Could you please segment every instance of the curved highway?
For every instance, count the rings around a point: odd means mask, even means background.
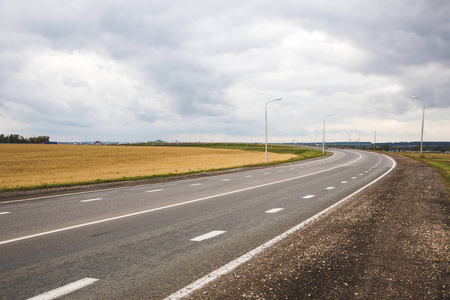
[[[261,169],[222,175],[163,183],[31,199],[0,204],[0,299],[54,299],[62,296],[66,299],[163,299],[193,282],[310,218],[387,173],[395,166],[395,162],[385,155],[369,152],[335,149],[330,157],[316,160],[299,162]]]

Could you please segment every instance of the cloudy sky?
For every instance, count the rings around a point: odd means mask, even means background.
[[[274,142],[321,140],[324,116],[333,115],[326,118],[327,141],[354,140],[373,141],[375,128],[379,142],[420,140],[422,101],[411,99],[413,94],[423,100],[426,106],[424,141],[450,141],[450,0],[418,1],[414,0],[276,1],[250,1],[95,0],[0,0],[0,134],[16,133],[26,136],[49,135],[53,141],[146,141],[156,139],[190,141],[263,141],[265,102],[281,97],[282,101],[268,104],[269,137]]]

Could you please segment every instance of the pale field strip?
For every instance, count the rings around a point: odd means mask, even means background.
[[[217,169],[264,163],[264,153],[252,151],[187,147],[118,146],[51,145],[7,144],[0,144],[0,169],[0,188],[9,188],[40,185],[90,181],[128,177],[183,173],[193,171]],[[283,154],[269,153],[269,162],[288,160],[296,156],[292,154]]]

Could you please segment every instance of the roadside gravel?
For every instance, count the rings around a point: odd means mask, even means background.
[[[186,299],[450,299],[450,247],[449,220],[450,200],[444,184],[434,170],[424,164],[402,156],[394,155],[398,164],[397,168],[382,180],[328,213],[318,220],[261,253],[247,263],[239,267],[203,288],[187,296]]]

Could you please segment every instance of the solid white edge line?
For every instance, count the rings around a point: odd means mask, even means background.
[[[267,242],[216,270],[201,278],[189,285],[165,298],[164,300],[175,300],[180,299],[220,277],[225,274],[230,272],[234,269],[252,258],[259,253],[277,243],[293,233],[299,230],[316,220],[323,215],[365,189],[380,180],[392,171],[397,165],[395,160],[383,154],[382,155],[388,158],[393,162],[393,166],[385,173],[371,182],[344,198],[322,211],[299,224]]]
[[[81,289],[98,281],[98,279],[90,278],[85,278],[61,287],[34,297],[27,299],[30,300],[48,300],[55,299],[62,296],[66,295],[77,290]]]
[[[178,203],[137,212],[104,219],[99,220],[66,227],[44,232],[3,241],[0,241],[0,245],[11,243],[32,238],[46,235],[65,231],[79,228],[102,223],[135,216],[152,212],[185,205],[210,199],[233,194],[241,192],[255,189],[276,184],[290,181],[318,174],[325,172],[351,164],[358,161],[362,158],[362,155],[358,153],[360,157],[353,161],[327,169],[307,174],[289,178],[277,181],[255,186],[233,191],[228,192],[205,197],[186,201]]]
[[[205,240],[210,239],[217,236],[225,233],[227,231],[216,230],[196,237],[189,240],[192,241],[199,242]]]

